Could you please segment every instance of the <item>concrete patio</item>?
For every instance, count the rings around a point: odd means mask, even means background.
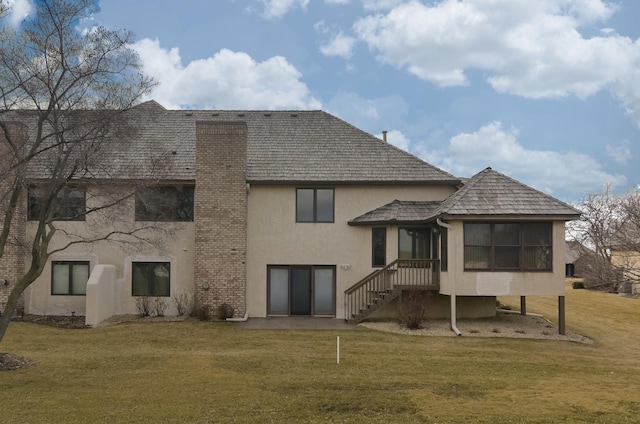
[[[291,330],[337,330],[341,331],[348,330],[356,330],[360,329],[357,325],[347,324],[343,319],[311,317],[305,316],[299,317],[278,317],[256,318],[251,318],[244,322],[239,322],[238,329],[250,329]]]

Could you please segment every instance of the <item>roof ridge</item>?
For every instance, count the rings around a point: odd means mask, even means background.
[[[426,161],[415,155],[379,138],[372,134],[359,128],[337,116],[323,110],[321,112],[333,118],[338,120],[352,128],[372,138],[381,143],[385,146],[390,147],[400,152],[405,155],[411,156],[412,158],[416,159],[437,171],[442,173],[448,176],[453,180],[459,181],[459,179],[452,174]]]
[[[485,177],[492,168],[488,167],[473,176],[457,191],[453,193],[447,198],[443,201],[440,207],[437,212],[438,214],[445,213],[448,209],[450,205],[455,203],[462,198],[474,187]]]
[[[488,167],[483,172],[487,170],[491,170],[496,173],[509,180],[523,187],[536,192],[541,195],[553,201],[561,204],[566,207],[573,209],[580,214],[580,211],[571,205],[544,192],[535,188],[525,184],[509,176],[498,171],[492,170],[492,168]]]

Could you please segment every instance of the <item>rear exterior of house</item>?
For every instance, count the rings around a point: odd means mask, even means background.
[[[135,139],[114,141],[104,154],[113,163],[106,184],[82,179],[63,196],[65,208],[89,208],[112,191],[130,192],[131,197],[110,214],[90,213],[82,220],[58,222],[69,233],[90,234],[98,228],[140,228],[151,226],[166,232],[165,241],[157,246],[131,244],[124,247],[103,241],[71,247],[53,255],[39,279],[24,293],[24,313],[46,315],[83,315],[91,326],[112,315],[137,313],[136,300],[146,296],[165,299],[167,316],[178,314],[175,299],[185,295],[214,312],[224,303],[231,305],[238,317],[292,316],[306,315],[358,321],[398,297],[405,288],[433,291],[441,301],[461,306],[443,313],[474,317],[494,314],[496,295],[564,295],[564,221],[578,217],[577,210],[488,168],[464,184],[461,180],[322,111],[169,111],[151,101],[128,112],[139,129]],[[25,239],[34,229],[28,218],[38,203],[38,178],[34,178],[25,199]],[[15,255],[2,258],[0,274],[15,266]],[[153,175],[147,173],[148,163],[159,164]],[[55,239],[57,247],[66,242],[64,235]],[[3,295],[12,286],[0,286]]]

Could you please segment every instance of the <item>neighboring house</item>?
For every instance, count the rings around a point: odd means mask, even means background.
[[[608,247],[610,252],[611,262],[616,276],[617,286],[617,291],[622,294],[640,294],[640,236],[638,233],[638,226],[632,223],[628,223],[620,228],[616,234],[612,237]]]
[[[170,303],[167,315],[178,313],[170,298],[186,293],[195,297],[197,304],[216,310],[225,302],[233,306],[237,317],[253,317],[309,315],[359,321],[406,289],[433,290],[455,327],[455,317],[494,316],[496,295],[529,296],[557,296],[563,306],[565,266],[565,221],[579,218],[578,210],[489,168],[463,181],[323,111],[171,111],[149,101],[127,112],[139,131],[135,138],[115,140],[105,147],[104,156],[109,159],[108,173],[98,176],[108,185],[96,186],[92,179],[80,180],[62,195],[62,214],[84,209],[108,187],[136,195],[121,207],[117,220],[104,221],[89,213],[84,221],[65,221],[59,226],[89,233],[97,226],[140,225],[150,222],[173,232],[167,247],[128,251],[101,241],[89,246],[74,246],[53,256],[43,273],[24,295],[24,313],[47,315],[84,315],[91,326],[112,315],[136,313],[135,299],[146,295],[165,296]],[[39,202],[36,177],[27,196],[26,237],[33,231],[28,218]],[[11,275],[9,269],[22,259],[16,254],[1,259],[0,274]],[[10,286],[0,286],[0,310],[4,304]],[[160,164],[151,177],[145,164]],[[131,182],[146,182],[144,188]]]
[[[565,252],[565,277],[583,277],[585,272],[588,268],[590,263],[596,259],[596,255],[594,251],[585,246],[576,240],[566,241]]]
[[[619,273],[619,283],[617,289],[618,293],[623,294],[640,294],[640,251],[622,250],[611,248],[611,264]]]

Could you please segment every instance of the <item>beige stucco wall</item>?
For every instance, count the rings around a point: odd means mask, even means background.
[[[449,295],[453,294],[461,296],[491,296],[512,295],[523,296],[527,295],[556,296],[563,296],[565,291],[565,282],[564,278],[565,270],[564,254],[565,238],[565,224],[562,220],[554,222],[552,227],[553,237],[553,272],[464,272],[464,252],[463,221],[448,222],[453,228],[449,231],[448,242],[449,250],[448,271],[442,273],[440,293]],[[455,288],[452,286],[455,281]]]
[[[177,311],[172,297],[183,292],[193,293],[194,270],[194,250],[195,228],[192,222],[183,223],[169,222],[154,223],[144,222],[135,222],[133,198],[121,204],[118,211],[106,212],[99,216],[90,214],[85,222],[57,222],[56,224],[62,231],[55,235],[50,251],[61,247],[70,239],[64,233],[82,236],[99,233],[105,233],[116,228],[124,230],[146,226],[152,226],[163,231],[163,236],[158,231],[140,233],[149,237],[156,242],[152,244],[119,244],[102,241],[89,244],[77,244],[52,255],[42,274],[25,292],[25,313],[44,315],[69,315],[73,312],[80,316],[86,314],[86,296],[71,296],[51,295],[51,261],[89,261],[91,271],[99,264],[115,265],[116,273],[116,283],[113,289],[114,302],[116,314],[136,314],[134,298],[131,294],[131,262],[136,261],[165,261],[171,263],[171,296],[166,299],[168,306],[165,315],[176,315]],[[100,201],[100,189],[93,188],[87,196],[87,205],[90,207]],[[27,240],[31,240],[36,229],[36,223],[27,222]],[[133,190],[133,187],[122,186],[120,191]]]
[[[296,186],[279,186],[251,185],[248,197],[248,244],[247,267],[247,307],[250,317],[262,317],[267,315],[267,265],[336,265],[336,317],[344,319],[344,291],[377,268],[372,267],[371,227],[349,226],[347,221],[395,200],[419,200],[424,201],[443,200],[453,192],[453,188],[445,186],[335,186],[335,223],[295,223]],[[397,258],[397,227],[387,229],[387,264]]]
[[[85,324],[89,326],[94,326],[106,319],[115,315],[115,303],[113,288],[116,283],[116,277],[115,266],[111,265],[97,265],[92,268],[90,277],[87,283],[86,298]]]

